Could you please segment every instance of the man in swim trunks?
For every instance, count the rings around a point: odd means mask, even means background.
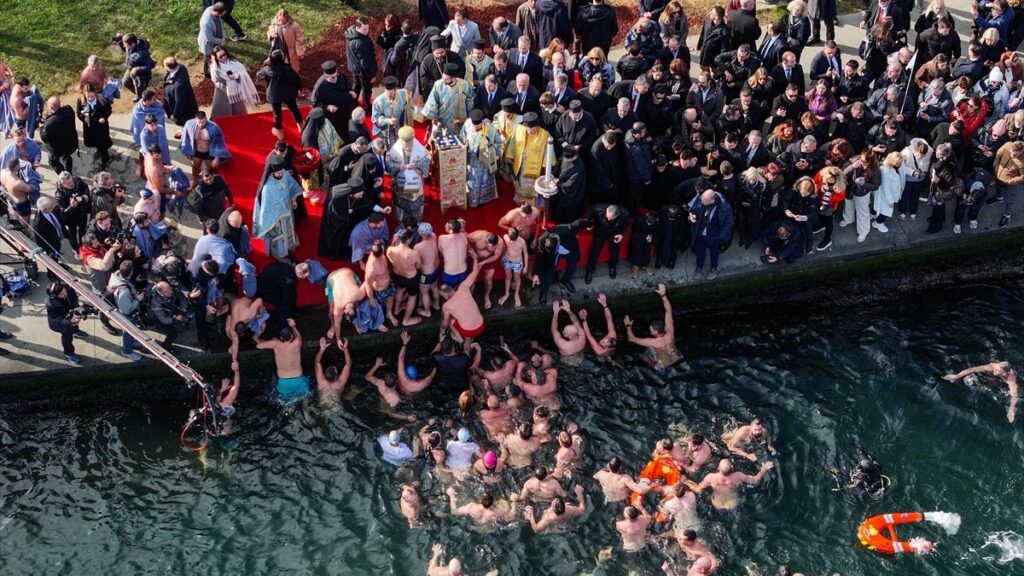
[[[638,508],[631,505],[624,508],[623,515],[623,519],[616,522],[615,527],[622,537],[623,543],[623,550],[627,552],[635,552],[645,549],[647,532],[651,519],[642,506]]]
[[[391,301],[396,293],[395,287],[392,283],[392,279],[385,253],[385,245],[379,241],[375,241],[370,250],[366,265],[366,281],[369,285],[371,292],[370,302],[372,306],[381,306],[389,321],[394,325],[398,326],[398,320],[392,310]],[[379,331],[384,332],[388,329],[382,325]]]
[[[341,331],[341,325],[343,318],[355,323],[358,305],[367,297],[368,286],[361,283],[354,271],[347,268],[340,268],[329,275],[326,282],[326,291],[328,303],[328,312],[331,328],[326,336],[330,339],[334,338],[340,344],[342,338]]]
[[[633,331],[633,322],[627,314],[624,318],[624,322],[627,332],[627,338],[630,342],[648,348],[644,355],[650,366],[656,370],[661,370],[676,363],[679,359],[679,355],[675,346],[674,329],[674,324],[671,305],[667,297],[665,285],[659,283],[656,293],[661,297],[665,311],[664,321],[652,321],[650,325],[651,338],[638,338]]]
[[[494,527],[497,523],[512,523],[518,516],[518,497],[515,493],[510,496],[511,505],[508,510],[497,504],[491,493],[485,491],[478,502],[474,502],[459,506],[457,502],[456,491],[454,487],[449,487],[446,491],[449,501],[452,514],[456,516],[465,516],[471,518],[477,526],[486,527]]]
[[[500,229],[508,231],[515,228],[518,232],[518,235],[528,247],[535,234],[535,227],[542,214],[540,210],[535,209],[531,204],[524,202],[520,207],[512,209],[508,212],[499,220],[497,224]]]
[[[474,260],[473,268],[456,289],[444,282],[439,291],[440,295],[445,301],[442,307],[443,317],[441,325],[443,331],[450,327],[462,337],[464,349],[468,350],[475,338],[483,334],[485,327],[484,320],[478,305],[472,295],[472,288],[480,271],[479,262]]]
[[[468,246],[469,250],[480,264],[484,282],[484,291],[483,298],[485,310],[492,307],[490,296],[493,286],[494,273],[505,250],[505,245],[503,241],[498,235],[485,230],[472,231],[468,236]]]
[[[438,292],[437,280],[440,276],[439,255],[436,236],[434,236],[432,227],[429,223],[421,222],[418,226],[419,241],[412,247],[420,255],[420,261],[418,265],[420,303],[419,314],[424,317],[430,317],[433,309],[439,309],[441,304]]]
[[[561,357],[562,362],[570,366],[578,366],[582,360],[583,352],[588,344],[582,329],[582,325],[576,315],[572,310],[568,300],[555,300],[552,305],[553,314],[550,328],[552,337]],[[568,325],[560,331],[558,328],[560,312],[565,311],[570,321]]]
[[[14,158],[5,166],[0,174],[0,184],[6,192],[10,200],[9,213],[26,227],[30,225],[32,206],[31,198],[32,188],[22,177],[20,172],[21,160]]]
[[[629,498],[632,492],[646,493],[649,487],[637,483],[628,475],[621,471],[621,460],[617,457],[613,457],[604,468],[595,473],[593,477],[602,487],[606,502],[618,502]]]
[[[421,254],[410,245],[415,235],[407,229],[403,228],[397,232],[398,243],[387,248],[386,255],[392,269],[392,280],[397,287],[397,293],[394,300],[393,314],[397,316],[399,309],[404,301],[405,314],[401,326],[411,326],[421,322],[423,318],[413,317],[415,307],[420,288],[419,277],[419,269],[421,265]]]
[[[340,398],[343,393],[351,372],[352,360],[347,344],[347,339],[341,339],[338,345],[344,356],[344,364],[339,372],[338,365],[332,364],[324,367],[322,360],[329,343],[325,338],[320,338],[319,345],[319,350],[314,360],[314,370],[317,388],[321,406],[327,408],[337,406],[340,402]]]
[[[396,376],[387,374],[382,377],[377,377],[376,374],[379,369],[385,366],[384,359],[378,356],[370,370],[364,376],[365,380],[375,387],[380,397],[384,414],[395,419],[411,422],[415,422],[416,418],[411,415],[400,413],[395,411],[402,399],[398,387],[398,381]]]
[[[698,484],[690,483],[691,488],[698,493],[708,488],[712,488],[712,504],[716,509],[728,511],[735,510],[739,504],[739,488],[741,484],[757,485],[768,472],[775,467],[773,462],[767,462],[763,464],[758,472],[753,476],[733,470],[732,462],[727,459],[722,459],[719,463],[717,472],[709,474]]]
[[[487,433],[489,439],[493,441],[497,441],[505,436],[512,428],[511,416],[512,412],[508,406],[502,404],[500,399],[496,394],[491,394],[487,396],[485,408],[480,409],[479,414],[480,419]]]
[[[583,307],[579,312],[579,316],[585,338],[590,345],[594,353],[599,357],[609,357],[614,355],[617,344],[617,333],[615,328],[613,316],[607,303],[606,295],[602,292],[597,295],[598,303],[602,306],[607,328],[607,333],[598,340],[592,332],[588,323],[588,311]]]
[[[534,510],[532,506],[524,507],[524,516],[529,522],[534,532],[539,533],[551,527],[564,525],[574,518],[580,516],[586,512],[586,504],[584,490],[581,485],[577,485],[574,490],[578,501],[577,505],[566,504],[562,497],[557,497],[552,500],[548,509],[543,512],[539,521],[534,518]]]
[[[455,289],[466,279],[468,272],[467,262],[468,246],[468,238],[464,230],[465,222],[461,219],[451,219],[446,225],[446,234],[439,236],[437,242],[438,248],[443,260],[442,272],[440,278],[441,284]]]
[[[533,454],[540,448],[541,439],[534,435],[532,423],[524,422],[519,425],[517,433],[505,435],[501,445],[501,453],[507,464],[513,468],[523,468],[531,466]],[[545,468],[544,475],[548,473]]]
[[[514,296],[514,305],[516,309],[523,308],[520,293],[520,288],[523,274],[528,266],[528,253],[526,241],[521,237],[518,229],[510,228],[503,238],[505,246],[505,253],[501,260],[504,269],[506,273],[505,286],[505,293],[498,301],[498,306],[503,306],[512,293]]]
[[[256,348],[261,349],[268,349],[273,351],[275,360],[277,377],[277,392],[283,402],[287,403],[298,400],[307,395],[310,390],[310,381],[303,373],[301,362],[301,352],[302,340],[301,335],[297,329],[294,319],[287,319],[287,327],[282,328],[276,339],[261,341],[257,339]]]
[[[221,426],[220,435],[225,436],[231,434],[231,425],[232,419],[237,413],[234,403],[237,399],[241,384],[240,367],[236,361],[231,362],[231,368],[233,375],[231,379],[226,378],[222,379],[221,387],[218,396],[218,402],[224,421]]]
[[[752,462],[756,462],[758,458],[755,454],[747,452],[742,448],[751,442],[759,439],[764,441],[768,453],[774,455],[776,452],[759,418],[754,418],[750,424],[742,426],[733,431],[722,434],[722,441],[726,443],[727,449],[732,453],[748,460]]]
[[[682,464],[687,474],[692,476],[698,472],[703,466],[709,462],[713,455],[712,448],[702,435],[698,434],[692,434],[686,441],[686,459]]]
[[[408,522],[411,529],[419,526],[419,518],[422,512],[423,502],[414,485],[409,483],[405,483],[400,486],[401,495],[399,501],[401,512]]]
[[[516,374],[515,384],[520,387],[527,396],[536,403],[554,409],[558,409],[557,389],[558,371],[554,368],[545,369],[532,365],[525,367]]]
[[[230,341],[229,352],[233,362],[237,360],[237,356],[240,340],[249,337],[257,337],[262,334],[270,317],[261,298],[252,299],[245,296],[239,296],[230,304],[230,310],[225,322],[225,331]]]
[[[969,368],[955,374],[949,374],[943,377],[943,379],[950,382],[954,382],[971,374],[990,374],[1000,379],[1007,385],[1010,397],[1007,413],[1007,418],[1010,423],[1013,423],[1015,419],[1016,408],[1019,398],[1019,390],[1015,372],[1009,363],[1004,361],[995,361],[987,364]]]

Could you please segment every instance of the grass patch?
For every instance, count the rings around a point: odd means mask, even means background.
[[[200,11],[197,0],[159,0],[152,2],[127,2],[123,0],[91,0],[71,2],[56,0],[35,0],[31,2],[4,2],[4,26],[0,28],[0,57],[20,76],[27,76],[46,94],[64,92],[76,82],[78,74],[90,54],[100,55],[109,73],[119,75],[123,70],[123,54],[109,41],[116,32],[133,32],[150,41],[153,57],[159,63],[164,56],[172,53],[185,61],[198,61],[197,35]],[[244,42],[229,42],[228,48],[249,66],[267,55],[266,27],[282,4],[279,0],[245,0],[236,4],[233,14],[249,38]],[[352,9],[339,2],[324,0],[291,0],[284,5],[303,28],[307,44],[315,42],[333,22],[355,13]],[[232,31],[225,25],[229,37]]]

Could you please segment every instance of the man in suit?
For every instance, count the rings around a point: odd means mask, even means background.
[[[509,61],[508,53],[504,52],[497,52],[494,57],[494,60],[488,70],[488,75],[493,75],[499,87],[504,87],[513,85],[516,77],[522,70],[515,64]]]
[[[980,50],[980,46],[976,41],[972,41],[968,46],[968,56],[959,60],[953,68],[951,74],[955,79],[964,76],[971,78],[972,85],[976,84],[984,77],[988,74],[988,69],[982,60]]]
[[[522,35],[521,29],[513,23],[503,16],[495,17],[489,30],[489,41],[493,48],[500,48],[506,52],[511,52],[516,48],[518,40]],[[492,50],[497,55],[497,49]]]
[[[876,24],[880,22],[886,17],[891,17],[894,21],[894,31],[899,35],[903,35],[910,27],[909,15],[893,0],[873,0],[866,12],[863,20],[860,25],[861,29],[869,30],[873,29]]]
[[[32,226],[36,236],[36,243],[46,254],[58,260],[62,249],[62,242],[67,236],[66,230],[58,214],[54,211],[55,203],[50,197],[39,197],[36,203],[38,211]]]
[[[489,120],[493,119],[494,114],[501,110],[500,102],[509,94],[506,90],[498,84],[496,77],[492,74],[485,77],[484,82],[477,86],[474,101],[476,107],[483,111],[485,117]]]
[[[759,22],[755,14],[756,4],[756,0],[741,0],[739,8],[729,12],[729,21],[732,31],[731,49],[736,50],[741,44],[746,44],[750,47],[756,45],[757,40],[761,35],[761,31]]]
[[[672,34],[668,39],[665,45],[659,53],[658,60],[667,71],[672,61],[676,59],[681,59],[684,63],[689,64],[691,58],[689,49],[686,45],[684,39],[681,39],[677,34]]]
[[[709,72],[700,72],[698,80],[687,93],[686,102],[687,107],[693,107],[701,111],[702,118],[706,119],[709,125],[714,126],[717,120],[722,113],[725,103],[725,98],[723,92],[711,78]]]
[[[814,56],[810,65],[809,75],[812,82],[816,81],[823,78],[829,81],[830,85],[835,87],[843,74],[841,53],[838,47],[834,41],[830,40],[825,42],[823,50]]]
[[[545,84],[543,72],[544,68],[544,64],[541,58],[535,53],[531,51],[531,43],[529,38],[525,36],[521,36],[518,40],[516,50],[509,53],[510,64],[515,63],[520,70],[528,75],[530,79],[530,83],[538,92],[543,90]]]
[[[759,49],[758,54],[763,66],[770,70],[780,62],[782,54],[787,44],[787,40],[782,32],[782,28],[780,24],[776,23],[770,23],[764,39]]]
[[[179,126],[183,126],[188,121],[195,117],[198,107],[188,71],[184,66],[180,65],[173,56],[168,56],[163,63],[166,71],[163,83],[163,101],[166,117]]]
[[[748,133],[740,151],[744,159],[744,165],[748,167],[753,167],[760,168],[775,160],[770,151],[762,144],[762,133],[758,130],[753,130]]]
[[[516,110],[518,114],[523,115],[528,112],[538,112],[540,93],[530,82],[530,77],[525,73],[521,73],[517,75],[513,84],[509,89],[509,96],[516,101]]]
[[[797,86],[800,94],[804,94],[806,91],[805,87],[804,72],[801,65],[797,61],[795,54],[791,52],[785,52],[782,57],[782,61],[776,66],[772,70],[770,75],[774,81],[773,88],[773,92],[776,96],[782,94],[790,83]]]
[[[567,108],[570,102],[576,98],[576,92],[568,86],[569,82],[568,76],[564,73],[560,73],[554,77],[553,81],[548,84],[547,91],[553,94],[555,99],[555,104],[561,113]]]
[[[608,90],[613,100],[617,101],[621,98],[625,98],[629,99],[631,107],[631,112],[635,114],[638,118],[646,116],[651,99],[650,90],[650,83],[646,76],[643,75],[632,81],[621,81],[616,83]]]

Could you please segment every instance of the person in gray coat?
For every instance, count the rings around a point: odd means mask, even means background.
[[[226,45],[226,40],[222,18],[226,10],[222,2],[217,2],[205,9],[200,19],[200,28],[197,40],[199,51],[203,55],[204,67],[204,76],[209,77],[209,65],[210,57],[213,53],[214,47]]]

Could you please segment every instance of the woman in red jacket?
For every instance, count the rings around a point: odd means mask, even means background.
[[[836,166],[827,166],[819,170],[813,179],[817,190],[819,202],[819,215],[818,222],[825,230],[823,239],[818,246],[819,251],[824,250],[830,246],[834,224],[834,214],[841,206],[846,197],[846,180],[842,169]]]
[[[973,134],[983,125],[989,111],[988,103],[983,100],[977,95],[973,95],[958,104],[950,114],[950,121],[961,119],[964,123],[963,137],[966,149],[971,147]]]

